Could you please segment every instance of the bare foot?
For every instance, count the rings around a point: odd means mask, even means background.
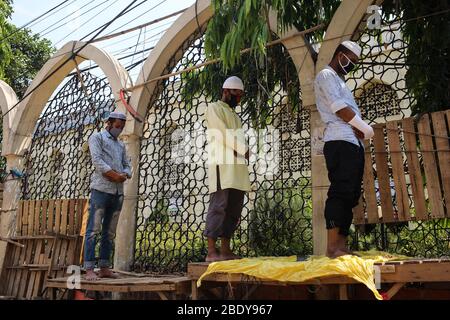
[[[115,279],[119,277],[118,274],[117,274],[113,272],[108,268],[101,268],[99,273],[99,277],[102,278],[111,278]]]
[[[231,252],[229,253],[225,253],[221,254],[221,260],[233,260],[240,259],[242,258],[237,255]]]
[[[209,254],[208,254],[205,260],[207,262],[213,262],[220,261],[221,259],[220,255],[216,253],[211,253]]]
[[[360,257],[360,255],[351,250],[347,248],[341,250],[347,253],[347,254],[356,256]]]
[[[95,270],[87,270],[86,272],[85,279],[88,281],[95,281],[99,279],[97,275],[94,271]]]
[[[340,249],[336,249],[338,250],[331,251],[327,251],[327,257],[331,258],[331,259],[346,255],[350,254]]]

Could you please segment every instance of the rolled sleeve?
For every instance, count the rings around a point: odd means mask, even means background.
[[[102,174],[103,174],[113,169],[103,160],[102,155],[101,141],[99,140],[101,139],[100,135],[92,135],[89,140],[89,148],[91,155],[92,162],[95,168]]]
[[[338,81],[336,81],[335,76],[330,70],[322,70],[317,76],[315,82],[315,90],[321,97],[324,101],[327,106],[329,106],[330,110],[334,113],[346,107],[347,105],[341,97],[340,88]]]

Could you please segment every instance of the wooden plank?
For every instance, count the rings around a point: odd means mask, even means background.
[[[445,217],[441,191],[436,163],[435,152],[431,152],[434,148],[431,133],[429,114],[424,114],[418,123],[418,129],[419,139],[421,146],[421,151],[423,156],[423,160],[428,194],[431,206],[431,216],[439,218]]]
[[[34,286],[34,290],[32,293],[32,297],[40,297],[42,292],[43,285],[46,273],[47,268],[44,268],[40,270],[36,270],[37,274]],[[46,259],[45,254],[45,245],[43,248],[44,253],[43,251],[39,256],[38,264],[44,264]]]
[[[431,114],[433,126],[435,137],[436,146],[439,163],[440,174],[442,181],[442,188],[444,192],[444,197],[446,205],[447,211],[446,215],[450,218],[450,153],[449,138],[448,138],[450,134],[447,130],[446,120],[444,112],[435,112]],[[450,128],[450,120],[448,124]]]
[[[44,255],[44,263],[49,265],[43,273],[43,279],[44,285],[45,285],[47,278],[51,277],[52,259],[53,255],[52,255],[54,248],[54,244],[56,240],[56,238],[51,240],[47,241],[47,245],[45,246]],[[44,295],[45,298],[50,298],[51,294],[51,292],[47,291]]]
[[[78,264],[79,257],[76,257],[76,250],[77,244],[79,241],[78,237],[76,239],[68,241],[67,257],[65,261],[66,265]],[[69,208],[68,217],[69,215],[68,224],[68,232],[69,234],[73,234],[75,232],[76,228],[75,224],[76,210],[77,200],[73,199],[69,201]]]
[[[405,150],[407,158],[408,171],[412,192],[415,214],[415,218],[418,220],[423,220],[428,218],[428,212],[426,206],[424,190],[423,179],[418,155],[416,133],[415,135],[414,118],[408,118],[403,120],[402,121],[402,127],[404,134],[405,146]]]
[[[48,209],[49,201],[47,200],[42,200],[41,203],[42,212],[41,210],[40,233],[43,234],[44,234],[46,230],[47,226],[47,221]]]
[[[53,228],[54,232],[60,233],[61,231],[61,222],[62,200],[58,199],[55,203],[55,223]],[[56,265],[54,264],[58,265],[58,261],[61,249],[62,242],[55,238],[52,245],[51,260],[51,266]],[[57,276],[57,272],[53,272],[50,266],[48,276],[52,278],[58,277]]]
[[[81,225],[80,234],[81,236],[80,243],[78,251],[78,255],[80,256],[80,265],[83,261],[84,249],[84,245],[85,237],[87,226],[89,215],[89,201],[88,199],[84,199],[82,209],[82,214]]]
[[[395,272],[387,272],[381,274],[381,281],[384,283],[413,282],[446,282],[450,281],[450,262],[436,263],[419,263],[407,263],[395,266]],[[311,280],[299,283],[287,283],[290,284],[345,284],[358,283],[354,280],[343,276],[331,276],[323,278]],[[246,278],[239,274],[214,273],[205,277],[204,281],[231,282],[240,282]],[[205,272],[207,267],[189,264],[188,267],[188,274],[194,282]],[[263,285],[280,285],[287,284],[265,279],[259,279]]]
[[[3,265],[3,269],[0,270],[0,294],[1,294],[5,295],[7,291],[8,281],[9,277],[8,276],[10,270],[7,269],[7,265],[8,267],[12,262],[12,260],[15,248],[8,243],[6,243],[6,247]]]
[[[53,231],[54,218],[55,202],[54,200],[49,200],[49,202],[47,214],[47,226],[46,230],[49,231]]]
[[[348,291],[347,284],[340,284],[339,287],[339,300],[348,300]]]
[[[404,170],[403,159],[403,154],[400,142],[398,122],[396,121],[391,121],[386,123],[387,135],[390,154],[391,155],[392,173],[396,194],[396,199],[398,220],[401,221],[410,220],[409,201],[407,188]]]
[[[385,149],[384,131],[382,126],[377,125],[373,127],[375,134],[373,139],[374,143],[375,159],[380,198],[381,202],[383,223],[395,221],[394,217],[394,213],[391,194],[390,182],[390,178],[388,164],[388,158],[386,148]]]
[[[22,235],[21,230],[22,230],[22,226],[23,214],[24,201],[19,201],[18,204],[17,216],[16,223],[16,234],[18,235]]]
[[[61,216],[61,220],[60,233],[64,234],[65,236],[68,232],[69,210],[69,208],[70,200],[66,199],[65,198],[62,202]],[[69,240],[61,239],[58,241],[61,242],[60,250],[57,261],[57,265],[59,266],[66,265],[66,262],[68,246]],[[65,271],[57,271],[55,276],[60,276],[64,275]]]
[[[376,195],[375,186],[375,181],[373,171],[373,163],[371,154],[370,149],[370,145],[368,140],[364,140],[365,150],[365,163],[363,184],[364,190],[364,196],[366,204],[367,217],[368,223],[379,223],[379,219],[378,212]]]
[[[52,239],[56,237],[58,237],[62,239],[71,240],[75,239],[79,236],[77,235],[63,235],[59,233],[49,232],[47,234],[41,235],[20,236],[15,236],[10,238],[10,239],[15,240],[33,240]]]
[[[35,287],[34,287],[37,274],[37,273],[38,272],[29,270],[30,276],[28,282],[28,287],[25,296],[27,299],[31,299],[34,291]],[[39,264],[39,261],[43,243],[44,240],[37,240],[36,243],[36,248],[34,252],[33,259],[33,263],[35,264]]]
[[[77,201],[78,200],[73,199],[69,200],[68,222],[67,230],[68,234],[71,234],[78,233],[78,230],[76,230],[75,222],[76,214],[76,209]]]
[[[61,217],[61,210],[62,200],[58,199],[55,202],[55,213],[54,222],[53,231],[56,232],[60,233]]]
[[[28,269],[23,269],[22,271],[21,269],[20,277],[18,285],[18,290],[16,296],[18,298],[24,298],[26,295],[27,289],[29,282],[30,273]],[[28,264],[32,263],[32,254],[35,249],[37,242],[36,240],[26,240],[26,252],[23,261],[19,264],[21,265]],[[32,206],[33,200],[30,205],[30,210],[33,205]]]
[[[64,235],[67,234],[68,228],[68,221],[69,205],[69,201],[68,199],[64,199],[63,201],[62,199],[61,212],[61,216],[60,229],[56,231]]]
[[[28,234],[28,222],[30,205],[30,201],[27,200],[23,202],[22,226],[21,229],[20,234],[24,235]],[[12,288],[11,295],[18,297],[18,293],[22,277],[23,270],[17,270],[14,276],[13,286]],[[24,243],[27,247],[20,251],[20,256],[15,262],[18,266],[24,263],[27,252],[29,246],[28,242],[24,241]]]
[[[356,225],[365,224],[366,219],[365,218],[364,203],[363,205],[364,200],[362,196],[360,198],[357,206],[353,208],[353,223]]]
[[[23,202],[23,208],[22,221],[22,225],[20,229],[20,235],[27,235],[28,225],[28,221],[29,209],[30,201],[27,200]]]
[[[41,230],[40,227],[40,223],[41,219],[40,218],[42,206],[41,208],[41,200],[35,200],[34,223],[33,221],[33,234],[35,235],[40,234]]]
[[[15,281],[18,270],[11,270],[7,275],[7,281],[8,281],[6,293],[8,295],[13,295]],[[20,258],[22,250],[23,251],[25,251],[25,248],[22,248],[14,246],[14,252],[12,256],[12,259],[8,265],[13,266],[18,265],[18,262]]]
[[[29,202],[28,221],[27,235],[33,235],[34,231],[34,225],[35,207],[35,201],[31,200]]]
[[[41,231],[40,221],[41,221],[40,217],[42,208],[40,200],[36,200],[35,203],[33,231],[33,235],[38,235]],[[27,285],[27,289],[24,295],[27,299],[31,299],[34,290],[34,286],[37,274],[37,272],[33,272],[28,269],[29,275],[29,279]],[[41,252],[44,239],[36,240],[35,250],[31,254],[30,258],[30,262],[37,264],[39,263],[40,254]]]

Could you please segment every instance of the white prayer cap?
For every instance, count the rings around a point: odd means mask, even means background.
[[[360,46],[356,43],[352,41],[345,41],[341,43],[344,46],[356,55],[357,55],[358,58],[360,58],[361,52],[362,50]]]
[[[115,111],[116,112],[111,112],[108,117],[108,119],[120,119],[126,121],[126,119],[127,119],[125,114],[121,112]]]
[[[233,76],[228,78],[227,78],[224,83],[222,88],[225,89],[236,89],[244,91],[244,85],[242,81],[239,77]]]

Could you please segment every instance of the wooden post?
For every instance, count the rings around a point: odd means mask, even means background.
[[[192,280],[191,283],[192,296],[192,300],[198,300],[198,295],[197,280]]]
[[[311,110],[311,146],[312,150],[311,161],[312,167],[311,171],[312,189],[312,207],[313,215],[312,219],[313,237],[313,249],[314,255],[323,255],[326,253],[327,241],[327,233],[324,213],[325,205],[329,183],[326,166],[321,143],[323,137],[322,135],[324,126],[316,107],[312,105]]]
[[[348,300],[348,294],[347,285],[345,284],[340,284],[339,287],[339,299],[342,300]]]

